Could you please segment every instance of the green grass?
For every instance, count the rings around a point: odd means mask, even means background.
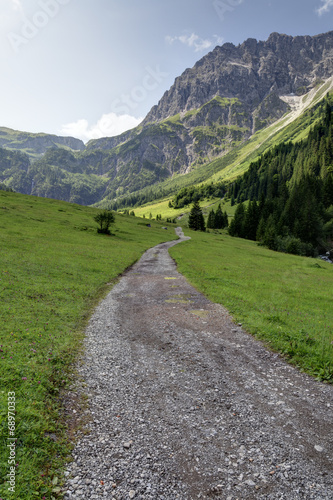
[[[171,197],[161,201],[153,202],[150,204],[143,205],[134,209],[135,215],[139,217],[145,216],[147,220],[151,212],[153,220],[157,215],[161,214],[163,219],[171,218],[172,219],[182,216],[181,218],[177,220],[177,225],[184,227],[188,227],[188,217],[193,204],[191,204],[179,209],[169,208],[168,203],[173,200]],[[207,223],[208,214],[213,208],[215,212],[219,204],[221,204],[222,210],[227,212],[230,221],[234,215],[237,205],[231,206],[230,200],[226,201],[219,198],[208,198],[200,201],[200,205]],[[244,205],[247,206],[248,201],[244,201]]]
[[[141,219],[116,214],[116,223],[111,229],[113,236],[99,235],[93,217],[99,210],[67,203],[0,191],[0,301],[0,380],[0,433],[1,447],[0,456],[1,470],[0,499],[56,498],[59,486],[57,480],[69,451],[69,445],[65,420],[61,418],[61,396],[73,377],[74,366],[80,352],[84,327],[93,307],[110,288],[117,276],[140,257],[144,250],[166,240],[175,238],[174,230],[162,231],[161,224],[153,222],[151,228],[147,228]],[[14,495],[9,494],[7,485],[4,481],[9,470],[8,459],[8,412],[7,400],[8,392],[15,392],[16,408],[16,490]]]
[[[172,201],[172,197],[164,200],[150,203],[133,209],[136,216],[148,218],[151,213],[154,219],[157,215],[161,214],[164,220],[168,218],[173,219],[181,215],[189,213],[192,207],[192,203],[184,207],[178,209],[170,208],[168,205],[169,201]],[[221,199],[219,198],[212,199],[206,199],[200,201],[200,205],[205,211],[205,215],[212,208],[216,209]]]
[[[295,120],[288,124],[290,117],[290,112],[283,117],[264,129],[257,131],[250,139],[239,145],[235,145],[229,152],[211,161],[207,161],[204,165],[192,165],[192,170],[186,174],[174,174],[173,177],[137,191],[137,194],[151,192],[155,194],[155,199],[159,201],[168,200],[178,191],[184,187],[222,181],[231,182],[247,171],[251,163],[255,161],[270,148],[282,142],[290,141],[297,142],[306,138],[311,128],[320,118],[320,108],[315,106],[319,105],[319,100],[327,90],[327,84],[323,87],[319,87],[316,94],[310,98],[308,93],[306,97],[307,102],[307,108],[303,114]],[[106,198],[97,204],[102,207],[108,205],[108,200]]]
[[[231,237],[226,234],[204,234],[186,230],[193,239],[171,248],[170,253],[177,263],[180,272],[184,274],[194,286],[212,300],[225,306],[230,312],[236,322],[241,322],[246,330],[265,342],[272,349],[281,353],[291,362],[303,370],[319,379],[333,383],[333,310],[332,306],[333,284],[333,266],[320,260],[300,257],[274,252],[259,246],[254,242]]]

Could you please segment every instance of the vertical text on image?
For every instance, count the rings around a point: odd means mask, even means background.
[[[8,436],[7,440],[8,442],[7,446],[8,450],[8,462],[9,470],[7,475],[8,491],[11,493],[15,493],[16,477],[16,399],[15,392],[8,392]]]

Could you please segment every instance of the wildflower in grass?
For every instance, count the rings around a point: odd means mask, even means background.
[[[23,381],[27,380],[27,377],[22,377],[22,380],[25,380]]]

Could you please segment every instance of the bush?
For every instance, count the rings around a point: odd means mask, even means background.
[[[313,247],[311,244],[302,242],[299,238],[293,236],[289,236],[283,237],[279,236],[275,238],[275,249],[278,251],[291,254],[311,257],[315,256],[315,252]]]
[[[103,212],[101,212],[94,217],[94,219],[100,226],[97,230],[98,233],[106,234],[110,235],[111,234],[109,228],[111,224],[115,222],[115,218],[113,213],[110,211],[106,210]]]

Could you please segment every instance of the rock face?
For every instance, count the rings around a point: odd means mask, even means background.
[[[198,108],[216,96],[232,98],[237,98],[243,103],[247,105],[252,112],[269,96],[273,96],[272,105],[278,96],[294,93],[302,94],[315,85],[318,80],[325,80],[333,75],[333,31],[313,37],[307,36],[294,37],[276,33],[272,33],[267,41],[261,42],[254,39],[249,39],[237,47],[230,43],[217,47],[213,51],[196,63],[192,69],[187,69],[175,82],[169,91],[165,93],[158,105],[154,106],[144,121],[145,124],[165,119],[178,113]],[[282,114],[285,106],[280,104]]]
[[[264,128],[283,116],[290,109],[285,96],[304,94],[333,75],[333,32],[312,37],[308,36],[294,37],[276,33],[271,34],[266,42],[249,39],[237,47],[229,42],[215,49],[196,63],[194,67],[185,71],[165,94],[157,105],[153,107],[139,127],[116,138],[107,138],[91,141],[87,146],[87,151],[99,149],[109,150],[113,153],[109,163],[112,178],[107,195],[109,199],[125,192],[130,192],[178,173],[183,174],[224,154],[247,139],[258,130]]]
[[[110,200],[136,191],[171,177],[175,174],[185,174],[201,166],[203,170],[208,163],[239,146],[258,130],[265,128],[291,110],[294,101],[301,102],[301,96],[333,76],[333,31],[312,37],[308,36],[294,37],[276,33],[271,34],[267,41],[247,40],[237,47],[230,43],[217,47],[180,76],[138,127],[116,137],[108,137],[91,141],[85,146],[81,141],[42,134],[15,133],[9,129],[0,129],[0,147],[21,150],[33,157],[44,156],[27,170],[13,160],[13,168],[3,170],[0,180],[17,191],[60,198],[85,204],[95,203],[102,199]],[[81,151],[66,154],[61,146]],[[327,86],[323,85],[322,97]],[[60,149],[48,151],[52,147]]]

